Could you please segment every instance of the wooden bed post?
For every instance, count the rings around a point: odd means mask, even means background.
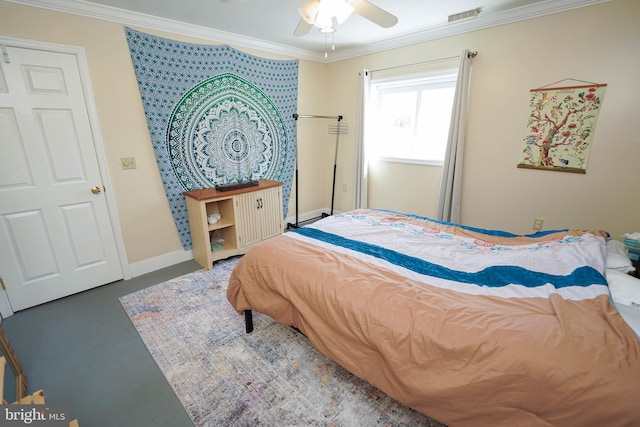
[[[246,333],[250,333],[253,331],[253,327],[252,312],[251,310],[244,310],[245,324],[245,329]]]

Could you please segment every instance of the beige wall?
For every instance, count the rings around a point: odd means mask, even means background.
[[[520,233],[530,233],[534,217],[544,218],[544,228],[602,228],[618,239],[622,233],[640,230],[640,197],[636,195],[640,180],[640,142],[636,126],[640,103],[640,58],[637,45],[640,35],[636,17],[640,14],[640,3],[636,0],[615,0],[606,3],[385,52],[329,64],[329,97],[348,118],[357,118],[358,74],[361,68],[375,69],[459,55],[465,47],[479,52],[473,63],[473,75],[465,158],[462,203],[462,222],[473,226],[504,229]],[[567,78],[608,84],[595,134],[586,175],[543,171],[516,169],[528,114],[529,90]],[[352,182],[355,136],[353,132],[343,146],[341,179],[348,183]],[[351,190],[341,196],[337,209],[351,208]]]
[[[183,249],[165,195],[152,147],[141,100],[125,36],[123,25],[109,22],[39,9],[0,1],[0,35],[83,47],[87,58],[102,139],[104,146],[128,259],[131,264]],[[298,103],[299,109],[320,114],[326,97],[324,90],[325,64],[301,60],[299,66],[299,92]],[[319,180],[315,178],[315,159],[319,156],[315,151],[301,152],[300,161],[308,168],[300,179],[302,188],[307,193],[300,197],[300,212],[324,207],[313,198],[322,190],[317,188]],[[136,170],[121,170],[120,157],[135,157],[137,166]],[[210,42],[138,28],[143,31],[180,40],[206,43]],[[307,140],[317,138],[312,129],[301,129],[301,139]],[[244,49],[246,52],[276,59],[292,59]],[[315,148],[322,144],[309,144]]]
[[[441,166],[429,166],[425,165],[372,160],[369,164],[368,190],[368,206],[387,209],[430,217],[435,217],[442,170]]]
[[[615,238],[627,231],[640,231],[640,198],[636,195],[640,179],[640,143],[635,128],[636,114],[640,109],[640,59],[636,54],[640,33],[635,18],[640,12],[638,0],[614,0],[607,3],[335,63],[326,65],[301,59],[299,73],[299,114],[344,115],[350,134],[341,136],[337,176],[336,211],[352,208],[353,165],[357,120],[358,74],[361,68],[374,69],[458,55],[465,47],[479,52],[473,63],[473,78],[464,172],[462,222],[475,226],[505,229],[516,232],[530,232],[533,217],[544,217],[546,227],[606,228]],[[8,3],[0,0],[0,35],[83,47],[86,53],[103,140],[129,262],[133,263],[181,250],[181,246],[161,184],[122,25]],[[526,122],[529,90],[566,78],[608,83],[586,175],[515,169]],[[300,178],[300,213],[328,207],[330,202],[335,136],[327,133],[328,120],[299,120],[298,127]],[[137,170],[121,170],[120,157],[136,156]],[[201,41],[148,31],[181,40]],[[266,53],[247,51],[267,57],[282,58]],[[294,215],[294,201],[292,197],[289,214]],[[406,188],[410,198],[414,188]]]

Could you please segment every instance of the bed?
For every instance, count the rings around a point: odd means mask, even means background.
[[[450,426],[535,426],[640,425],[640,341],[612,303],[606,277],[606,232],[569,230],[542,232],[531,235],[516,235],[500,231],[472,228],[394,212],[364,209],[335,215],[269,240],[251,249],[238,263],[231,276],[226,296],[238,313],[262,312],[282,323],[298,328],[320,351],[352,373],[374,385],[403,404]]]

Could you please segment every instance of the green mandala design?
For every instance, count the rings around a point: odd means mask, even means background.
[[[219,184],[260,178],[277,179],[282,176],[286,160],[286,133],[283,121],[276,107],[266,94],[247,80],[230,73],[225,73],[206,79],[185,93],[173,110],[167,128],[167,146],[171,165],[179,182],[187,190],[211,187]]]

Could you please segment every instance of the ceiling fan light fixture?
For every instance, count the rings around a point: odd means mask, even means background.
[[[340,25],[346,21],[350,17],[354,11],[354,7],[349,4],[346,0],[329,0],[333,3],[332,6],[332,12],[338,25]]]
[[[313,21],[313,25],[321,29],[329,28],[334,26],[334,21],[333,17],[325,10],[319,9],[318,13],[314,22]]]
[[[302,19],[309,24],[313,24],[317,17],[320,0],[309,0],[302,6],[298,8],[298,12]]]
[[[309,0],[297,10],[304,21],[317,27],[323,32],[334,32],[336,26],[342,24],[354,12],[354,8],[345,0]]]
[[[307,0],[302,6],[298,8],[298,12],[301,17],[294,31],[294,36],[298,37],[306,35],[315,25],[324,36],[325,40],[325,59],[328,55],[329,35],[331,35],[331,51],[335,50],[334,36],[338,26],[345,22],[353,13],[355,13],[372,22],[384,28],[389,28],[397,24],[398,18],[385,10],[378,7],[366,0]]]

